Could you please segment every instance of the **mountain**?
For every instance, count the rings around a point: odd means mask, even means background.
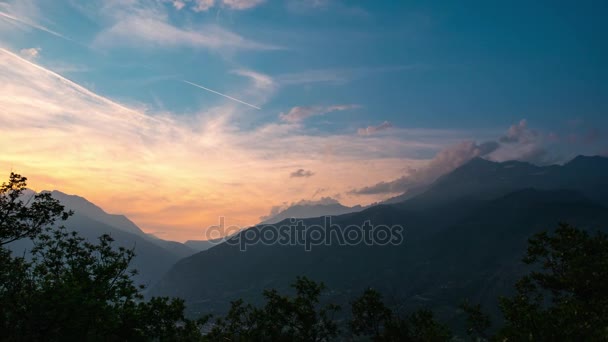
[[[60,201],[66,208],[66,210],[73,210],[76,216],[84,216],[90,219],[125,232],[137,235],[146,240],[163,248],[180,257],[185,257],[194,254],[197,250],[178,242],[170,241],[161,239],[153,235],[144,232],[124,215],[109,214],[99,207],[82,197],[75,195],[69,195],[56,190],[51,192],[52,197]]]
[[[135,278],[137,284],[152,285],[179,260],[184,257],[194,254],[196,251],[180,243],[162,240],[145,233],[125,216],[109,214],[96,205],[81,197],[72,195],[68,195],[58,191],[51,191],[52,197],[59,200],[66,208],[74,211],[74,215],[63,223],[67,229],[79,232],[81,236],[90,241],[96,241],[101,234],[108,234],[114,238],[116,245],[128,248],[133,248],[136,255],[131,266],[140,272]],[[33,244],[28,240],[22,240],[11,244],[10,248],[15,253],[21,254],[25,251],[30,250]],[[27,196],[36,194],[30,191]]]
[[[217,238],[219,239],[203,240],[188,240],[183,244],[190,248],[196,251],[203,251],[208,249],[225,241],[225,238]]]
[[[66,210],[73,210],[76,214],[85,216],[92,219],[113,227],[133,234],[144,235],[145,233],[131,221],[123,215],[108,214],[104,210],[82,197],[75,195],[69,195],[59,191],[55,190],[50,192],[51,196],[61,202],[66,208]]]
[[[426,185],[422,185],[414,187],[409,188],[408,191],[400,195],[392,197],[388,199],[381,202],[380,204],[393,204],[402,202],[410,199],[425,192],[428,189],[429,185],[425,184]]]
[[[299,218],[301,219],[306,218],[338,215],[360,211],[364,208],[359,205],[352,207],[345,206],[334,200],[332,201],[308,202],[306,201],[294,204],[283,210],[271,217],[264,220],[261,224],[275,224],[290,218]]]
[[[595,157],[579,156],[564,165],[538,166],[529,163],[516,161],[494,162],[480,158],[475,158],[451,172],[441,177],[420,194],[400,203],[413,208],[423,209],[465,198],[492,199],[510,192],[522,189],[529,188],[548,190],[561,189],[569,189],[579,191],[597,202],[608,205],[608,194],[605,190],[608,186],[608,178],[604,175],[608,174],[608,158],[602,157]]]
[[[340,245],[332,240],[331,244],[315,246],[308,252],[300,245],[258,243],[247,247],[246,251],[241,251],[238,245],[225,243],[179,261],[150,292],[156,295],[180,296],[185,299],[193,313],[225,311],[230,301],[239,298],[254,302],[259,301],[261,290],[271,288],[288,291],[288,285],[296,276],[304,275],[327,284],[332,300],[345,305],[368,286],[375,287],[408,307],[425,306],[433,308],[446,320],[459,319],[458,305],[465,298],[480,302],[487,308],[495,308],[497,295],[510,293],[514,282],[525,270],[520,261],[527,246],[527,239],[534,233],[555,228],[559,222],[568,222],[589,229],[608,229],[608,211],[604,201],[608,185],[602,176],[607,159],[580,157],[562,166],[540,167],[525,163],[513,162],[497,163],[480,159],[473,160],[436,181],[423,193],[401,203],[375,206],[362,211],[333,217],[331,223],[343,231],[349,226],[369,221],[374,225],[405,226],[405,242],[399,245]],[[322,218],[303,219],[306,226],[323,224]],[[250,228],[262,236],[269,227],[257,226]],[[216,265],[212,272],[206,271],[209,265]]]

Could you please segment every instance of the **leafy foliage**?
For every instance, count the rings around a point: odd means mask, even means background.
[[[208,338],[215,341],[262,341],[266,340],[273,341],[327,341],[336,337],[338,333],[337,326],[331,315],[339,310],[338,306],[330,304],[323,306],[319,304],[321,294],[325,288],[324,284],[315,282],[303,277],[298,277],[292,286],[296,292],[295,298],[279,294],[276,290],[268,290],[263,293],[267,304],[263,307],[257,308],[240,300],[233,302],[230,310],[226,317],[218,319]]]
[[[359,335],[363,335],[379,337],[384,326],[384,325],[392,319],[393,315],[392,311],[383,303],[381,294],[377,291],[369,288],[364,291],[362,295],[351,303],[352,319],[349,323],[350,328],[353,333]]]
[[[523,260],[527,264],[539,266],[540,270],[532,272],[520,280],[516,285],[517,294],[511,298],[502,298],[501,307],[507,323],[500,332],[500,336],[513,340],[553,341],[558,340],[608,340],[608,237],[601,232],[592,237],[587,232],[562,223],[552,236],[545,232],[536,235],[530,239],[527,253]]]
[[[467,334],[472,337],[478,341],[484,341],[488,340],[488,335],[487,331],[491,325],[491,321],[489,316],[483,312],[480,304],[473,305],[466,300],[461,306],[461,308],[464,312],[467,318],[466,323]]]
[[[0,336],[7,341],[38,340],[53,341],[76,340],[95,341],[99,340],[136,341],[160,340],[164,341],[201,339],[200,327],[206,320],[193,321],[184,317],[184,302],[178,299],[154,298],[147,302],[143,301],[142,288],[134,285],[131,276],[135,274],[135,270],[129,270],[129,264],[135,255],[133,250],[113,247],[113,238],[103,234],[96,243],[88,242],[76,233],[54,227],[55,222],[66,219],[71,213],[65,212],[62,205],[47,194],[37,195],[25,200],[26,178],[12,173],[10,179],[0,187],[0,246],[24,238],[32,239],[34,243],[30,259],[15,257],[4,247],[0,247]]]
[[[3,182],[0,188],[0,247],[14,241],[24,238],[34,238],[42,232],[43,228],[48,227],[53,225],[57,219],[66,220],[72,213],[64,211],[64,207],[57,201],[52,198],[49,193],[38,194],[31,196],[24,201],[27,182],[27,178],[11,172],[8,182]]]
[[[356,335],[370,337],[375,341],[447,341],[451,339],[451,334],[448,328],[435,320],[432,311],[423,309],[416,311],[404,318],[397,317],[383,302],[381,294],[373,289],[366,289],[362,295],[352,302],[352,318],[349,324],[351,328],[351,332]]]
[[[600,231],[594,235],[566,224],[561,224],[552,235],[546,232],[537,234],[529,240],[528,249],[523,262],[536,268],[516,283],[516,294],[509,298],[501,298],[501,309],[505,322],[496,335],[490,336],[486,332],[490,325],[489,317],[482,313],[479,305],[473,306],[467,304],[463,306],[468,318],[468,331],[478,340],[517,341],[608,341],[608,236]]]
[[[0,339],[10,341],[62,341],[66,340],[107,341],[329,341],[337,338],[340,332],[333,316],[341,308],[332,304],[320,304],[326,286],[303,277],[298,277],[293,285],[295,296],[284,295],[275,290],[263,291],[266,302],[263,307],[256,307],[241,300],[234,301],[227,315],[215,321],[209,334],[203,336],[202,329],[208,322],[209,316],[194,321],[185,316],[184,300],[158,297],[145,301],[142,294],[143,287],[134,285],[132,277],[137,272],[129,266],[135,255],[132,249],[114,246],[112,236],[102,235],[93,243],[57,225],[72,214],[48,194],[27,196],[26,178],[12,173],[9,180],[0,187]],[[513,297],[500,299],[505,322],[493,337],[487,333],[491,322],[479,305],[463,304],[462,308],[467,316],[467,333],[477,341],[498,340],[503,341],[608,340],[608,235],[600,233],[593,235],[568,225],[562,225],[553,233],[540,233],[530,239],[524,262],[533,267],[533,271],[519,280]],[[352,318],[348,325],[352,335],[377,341],[446,341],[453,338],[448,328],[436,321],[431,310],[419,310],[401,318],[385,305],[379,292],[368,288],[351,303]],[[28,257],[12,255],[5,245],[21,239],[30,239],[35,244]]]

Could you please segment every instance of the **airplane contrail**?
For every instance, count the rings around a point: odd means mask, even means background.
[[[184,80],[181,81],[183,82],[191,85],[205,90],[216,94],[232,100],[251,107],[260,110],[261,108],[235,98],[221,93],[216,91],[194,83]]]
[[[69,41],[73,41],[72,39],[65,36],[59,33],[49,29],[43,26],[32,23],[14,16],[4,12],[0,11],[0,17],[3,17],[14,21],[27,26],[46,32],[50,34]]]

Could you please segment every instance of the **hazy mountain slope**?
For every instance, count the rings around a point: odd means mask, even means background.
[[[60,201],[67,209],[72,210],[79,215],[85,216],[89,218],[113,227],[130,233],[142,235],[145,233],[124,215],[109,214],[99,207],[86,199],[82,197],[74,195],[69,195],[59,191],[55,190],[50,192],[52,197]]]
[[[108,234],[114,238],[116,246],[122,246],[128,248],[134,248],[136,256],[131,266],[140,272],[135,276],[136,283],[150,286],[160,279],[170,268],[173,264],[179,260],[180,256],[165,249],[136,234],[129,233],[115,228],[101,222],[93,220],[83,215],[76,214],[65,222],[66,228],[77,231],[83,237],[92,242],[96,241],[99,236],[103,234]],[[22,254],[31,249],[32,245],[29,240],[22,240],[11,244],[10,248],[17,254]]]
[[[604,189],[608,188],[608,158],[579,156],[564,165],[538,166],[523,162],[514,161],[502,162],[493,162],[480,158],[476,158],[438,179],[424,192],[401,203],[411,208],[424,209],[464,198],[493,199],[514,191],[530,188],[550,190],[567,189],[579,191],[595,201],[608,205],[608,194]]]
[[[608,187],[602,174],[606,165],[605,158],[580,157],[563,166],[538,167],[530,164],[517,162],[496,163],[480,159],[476,159],[438,180],[426,192],[407,201],[393,205],[380,205],[359,212],[333,217],[331,222],[340,226],[360,225],[368,219],[374,224],[399,225],[406,227],[406,242],[400,246],[318,246],[308,253],[301,246],[255,245],[242,252],[235,246],[224,244],[179,261],[153,290],[156,294],[181,296],[187,300],[195,311],[225,308],[229,300],[240,297],[257,300],[262,289],[270,287],[283,288],[297,275],[306,275],[325,282],[334,291],[333,296],[345,302],[366,286],[375,286],[415,304],[423,302],[440,308],[449,317],[463,296],[473,296],[485,302],[510,289],[513,281],[522,269],[519,261],[530,235],[542,229],[553,229],[560,220],[587,227],[607,229],[608,225],[608,212],[603,204]],[[321,224],[321,218],[303,220],[308,224]],[[213,272],[204,271],[212,266]]]
[[[164,240],[144,232],[130,220],[126,216],[122,215],[109,214],[99,207],[86,199],[82,197],[74,195],[69,195],[56,190],[51,192],[52,197],[60,201],[66,208],[74,211],[76,217],[83,216],[111,227],[133,234],[137,235],[144,239],[165,249],[171,253],[175,254],[179,257],[185,257],[194,254],[196,250],[177,242]]]
[[[562,220],[592,228],[608,227],[608,212],[605,207],[594,203],[573,192],[561,192],[529,190],[516,193],[500,199],[469,205],[465,213],[455,222],[438,219],[444,214],[449,214],[448,208],[438,209],[435,213],[409,214],[389,205],[370,208],[364,217],[353,215],[334,221],[341,225],[360,224],[362,218],[371,219],[374,224],[389,224],[402,223],[409,229],[403,246],[318,246],[307,252],[300,246],[256,245],[241,253],[236,246],[224,244],[179,261],[153,290],[155,295],[173,295],[185,298],[195,311],[224,310],[230,300],[241,297],[254,301],[258,300],[262,289],[271,287],[283,289],[298,275],[306,275],[314,279],[324,281],[331,289],[336,300],[345,303],[365,287],[372,286],[397,296],[415,306],[424,298],[424,304],[439,308],[448,317],[454,314],[461,298],[470,297],[488,304],[499,294],[507,292],[521,270],[519,261],[526,246],[527,237],[540,230],[553,228]],[[214,271],[204,271],[212,267]]]
[[[221,243],[226,239],[223,238],[218,238],[220,239],[202,240],[189,240],[183,243],[185,245],[194,250],[200,252],[208,249]]]
[[[77,231],[82,236],[90,241],[96,241],[101,234],[110,234],[115,240],[117,245],[129,248],[134,248],[136,256],[131,266],[140,272],[136,277],[136,281],[141,284],[150,285],[156,282],[176,262],[183,257],[194,254],[195,250],[180,243],[162,240],[145,233],[125,216],[108,214],[99,207],[82,197],[71,195],[67,195],[58,191],[54,191],[50,193],[68,208],[74,211],[74,215],[63,224],[69,229]],[[30,241],[24,240],[13,243],[10,247],[14,253],[22,254],[31,249],[32,245]],[[24,196],[33,196],[35,192],[29,191]]]
[[[331,216],[340,215],[348,213],[360,211],[364,208],[360,206],[348,207],[338,203],[333,203],[331,204],[295,204],[282,211],[278,214],[261,222],[261,224],[274,224],[290,218],[308,218],[326,216]]]

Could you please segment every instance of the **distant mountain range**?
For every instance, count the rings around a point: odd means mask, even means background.
[[[225,241],[225,238],[217,238],[219,239],[201,240],[188,240],[183,244],[186,246],[194,250],[199,251],[203,251],[208,249]]]
[[[514,281],[526,270],[520,261],[526,248],[527,239],[534,233],[555,228],[559,222],[568,222],[587,229],[608,229],[608,158],[579,156],[563,166],[541,167],[521,162],[494,162],[477,158],[445,175],[413,197],[396,203],[378,205],[359,211],[333,217],[332,223],[344,228],[350,225],[361,225],[368,220],[375,225],[402,225],[405,229],[405,243],[397,246],[360,245],[340,246],[336,244],[317,246],[307,253],[302,246],[256,244],[241,252],[237,246],[224,243],[181,260],[151,290],[151,294],[184,297],[193,312],[225,311],[231,299],[241,298],[257,302],[263,289],[274,288],[285,291],[296,276],[305,275],[328,284],[333,300],[345,304],[367,287],[372,286],[409,307],[424,306],[433,308],[445,319],[460,319],[458,306],[465,297],[494,309],[498,295],[511,293]],[[307,225],[324,223],[320,217],[303,220]],[[263,225],[250,228],[263,231]]]
[[[84,198],[72,195],[68,195],[58,191],[51,191],[52,197],[58,200],[68,209],[74,211],[74,215],[65,222],[66,228],[77,231],[85,238],[91,241],[96,241],[101,234],[109,234],[114,238],[117,245],[134,249],[136,256],[131,266],[139,271],[135,279],[138,284],[152,285],[174,265],[181,258],[194,254],[198,251],[178,242],[163,240],[144,232],[125,216],[108,214],[99,207]],[[16,253],[20,254],[32,248],[31,241],[23,240],[11,244],[10,248]],[[28,196],[35,193],[28,192]]]
[[[275,224],[291,218],[311,218],[316,217],[340,215],[363,210],[365,208],[359,205],[351,207],[345,206],[334,200],[335,201],[323,201],[315,202],[307,201],[293,204],[275,215],[262,221],[260,224]]]

